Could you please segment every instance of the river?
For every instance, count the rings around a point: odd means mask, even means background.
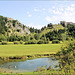
[[[55,65],[59,65],[59,61],[57,60],[52,60],[52,58],[47,57],[43,58],[38,58],[24,61],[13,62],[9,62],[2,64],[0,64],[0,66],[3,70],[4,69],[8,70],[9,68],[9,64],[11,68],[9,69],[17,71],[16,70],[18,71],[25,72],[27,72],[36,71],[38,66],[39,68],[44,67],[47,69],[50,65],[52,67],[50,68],[55,68]]]

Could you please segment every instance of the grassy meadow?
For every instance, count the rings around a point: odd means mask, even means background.
[[[33,45],[35,44],[31,45],[24,45],[18,44],[20,45],[0,45],[0,55],[1,57],[4,56],[2,57],[6,56],[4,57],[13,56],[18,56],[29,55],[42,54],[54,54],[60,50],[61,50],[61,48],[62,44],[43,44],[39,45],[37,44]]]

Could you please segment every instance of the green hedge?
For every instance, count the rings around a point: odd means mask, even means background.
[[[20,41],[20,44],[23,44],[23,41]]]
[[[31,41],[26,41],[25,44],[37,44],[37,41],[35,40],[29,40]]]
[[[44,44],[44,41],[42,40],[40,40],[36,43],[39,44]]]
[[[52,40],[52,43],[55,44],[56,42],[56,44],[61,42],[58,40]]]
[[[7,45],[8,44],[7,41],[3,41],[2,40],[1,45]]]
[[[14,44],[19,44],[19,41],[14,41]]]

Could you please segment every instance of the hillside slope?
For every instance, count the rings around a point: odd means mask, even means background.
[[[20,35],[24,35],[28,34],[29,35],[30,34],[30,30],[27,28],[29,27],[27,27],[23,24],[21,23],[17,20],[12,19],[12,18],[0,16],[0,20],[1,24],[0,25],[3,25],[4,22],[4,24],[7,28],[8,29],[6,33],[7,34],[8,32],[9,35],[14,34]]]
[[[42,35],[52,31],[55,30],[59,31],[57,30],[62,29],[63,29],[65,28],[61,25],[53,25],[53,28],[47,27],[42,31],[41,30],[40,36],[42,36]]]

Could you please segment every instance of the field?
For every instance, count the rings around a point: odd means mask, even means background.
[[[20,45],[0,45],[0,56],[2,57],[3,56],[7,57],[8,56],[18,56],[29,55],[42,54],[54,54],[60,50],[61,50],[61,48],[62,44],[45,44],[37,45],[39,44],[31,45],[22,45],[18,44]]]

